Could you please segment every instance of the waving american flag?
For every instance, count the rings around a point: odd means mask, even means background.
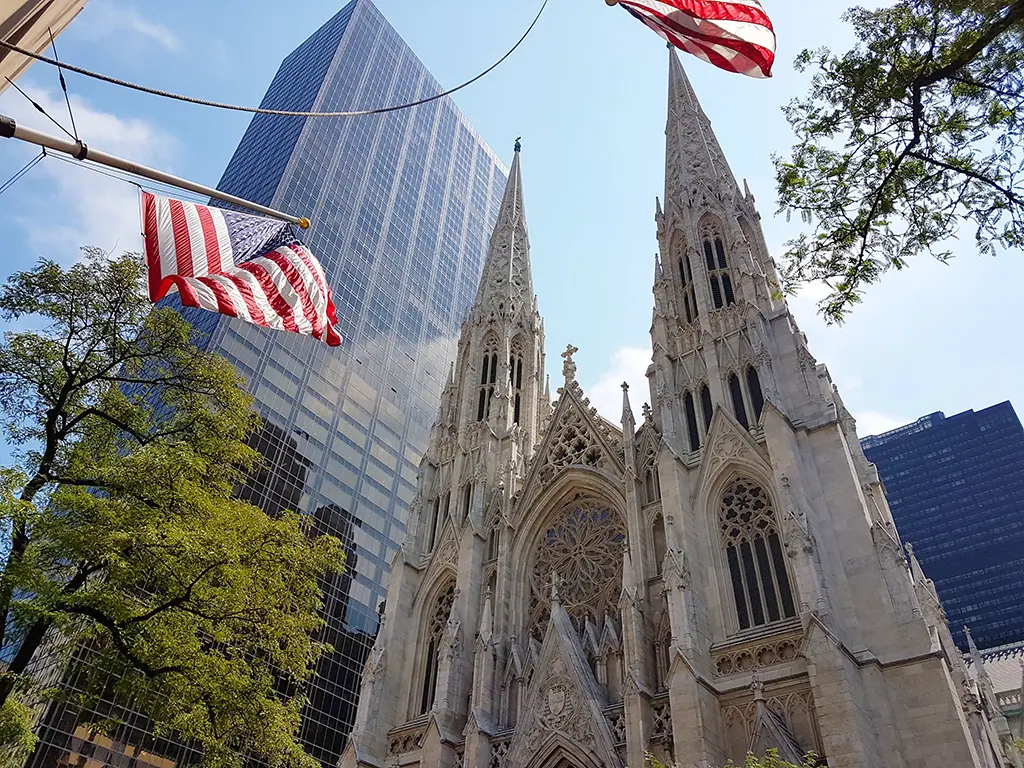
[[[770,20],[757,0],[605,0],[610,5],[618,4],[674,46],[697,56],[722,69],[755,77],[770,77],[775,55],[775,34]]]
[[[335,327],[337,317],[323,268],[307,247],[294,237],[288,224],[270,219],[192,203],[142,192],[142,204],[150,299],[155,302],[177,289],[183,305],[211,310],[264,327],[312,336],[334,347],[343,341]]]

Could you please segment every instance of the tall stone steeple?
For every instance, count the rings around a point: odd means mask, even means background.
[[[474,312],[483,313],[506,311],[507,307],[502,305],[509,302],[513,314],[520,306],[532,307],[534,299],[530,258],[529,238],[526,220],[520,164],[520,149],[516,149],[497,223],[492,235],[489,252],[478,289]]]
[[[948,681],[957,677],[957,660],[950,655],[940,610],[924,610],[876,471],[861,451],[855,425],[825,367],[816,361],[778,289],[777,273],[763,236],[754,200],[745,182],[741,190],[675,53],[670,53],[665,198],[656,213],[660,258],[655,274],[650,379],[654,420],[662,441],[657,470],[665,529],[665,606],[647,621],[657,627],[669,618],[672,649],[665,661],[675,757],[685,764],[714,765],[772,744],[789,759],[808,749],[826,755],[830,765],[860,768],[878,764],[882,755],[901,755],[900,764],[981,766],[959,699]],[[781,718],[762,702],[798,695],[806,702]],[[917,691],[928,690],[929,710],[918,708]],[[792,641],[801,661],[781,649]]]
[[[418,744],[431,765],[446,765],[455,758],[449,747],[471,720],[470,699],[489,710],[482,697],[491,696],[491,683],[480,685],[494,676],[493,610],[484,593],[496,593],[500,585],[494,572],[488,579],[479,563],[495,558],[511,498],[519,490],[541,426],[551,414],[544,383],[544,332],[533,289],[521,170],[521,147],[519,139],[473,307],[461,330],[457,356],[444,391],[411,508],[407,537],[393,565],[387,603],[388,611],[364,677],[361,705],[350,750],[356,762],[384,765],[392,745],[378,724],[416,722]],[[418,634],[419,652],[406,654],[404,646],[414,625],[423,630]]]
[[[712,129],[710,120],[704,112],[674,49],[670,47],[669,96],[668,105],[666,186],[688,188],[697,182],[706,183],[714,190],[729,192],[736,184],[722,150]],[[671,198],[673,194],[667,194],[667,199]]]

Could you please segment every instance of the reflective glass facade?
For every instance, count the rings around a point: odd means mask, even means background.
[[[1005,402],[977,412],[967,411],[948,418],[941,413],[930,414],[907,426],[860,441],[869,460],[877,465],[902,540],[912,543],[927,576],[934,580],[958,645],[967,648],[963,627],[968,625],[979,647],[988,648],[1024,640],[1024,507],[1024,430],[1010,402]]]
[[[189,319],[206,334],[207,344],[232,360],[248,381],[265,424],[253,443],[267,459],[261,473],[240,493],[270,513],[290,508],[315,516],[316,529],[342,538],[348,551],[347,573],[325,586],[327,629],[323,638],[338,650],[321,660],[300,734],[309,751],[326,766],[337,763],[355,714],[360,673],[378,627],[378,606],[385,598],[388,567],[403,537],[417,472],[458,339],[459,328],[472,303],[508,172],[449,98],[416,108],[380,116],[343,119],[315,119],[255,116],[220,180],[220,189],[312,220],[304,239],[323,264],[335,297],[344,345],[336,350],[306,337],[269,331],[208,312],[188,311]],[[293,110],[342,111],[405,103],[442,89],[370,0],[354,0],[284,60],[263,101],[265,107]],[[146,723],[135,723],[112,745],[88,739],[73,713],[55,710],[46,718],[44,742],[30,765],[135,765],[168,768],[189,762],[188,749],[146,737]],[[143,745],[154,761],[131,762],[131,744]]]

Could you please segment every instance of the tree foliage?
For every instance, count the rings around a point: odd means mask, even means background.
[[[902,0],[876,11],[854,6],[845,16],[858,40],[854,48],[838,56],[827,49],[801,52],[796,68],[815,71],[808,94],[791,102],[784,110],[797,138],[789,158],[775,158],[780,210],[797,214],[814,229],[789,242],[783,277],[790,289],[808,280],[825,280],[833,290],[820,306],[827,320],[840,321],[867,288],[889,270],[905,268],[913,257],[928,253],[944,261],[951,257],[950,243],[966,226],[982,254],[1024,245],[1024,157],[1021,150],[1021,127],[1024,120],[1024,0]]]
[[[819,765],[817,756],[808,754],[802,763],[798,765],[785,760],[780,757],[777,749],[770,749],[763,755],[759,757],[752,753],[748,752],[742,764],[738,765],[730,760],[724,768],[815,768]],[[648,754],[648,758],[651,768],[672,768],[659,761],[653,754]]]
[[[273,518],[231,495],[259,458],[244,442],[257,423],[239,376],[225,359],[195,347],[190,325],[172,309],[152,309],[142,294],[144,267],[134,254],[112,259],[90,251],[85,260],[66,270],[51,261],[12,276],[0,290],[0,312],[20,330],[8,331],[0,345],[0,411],[10,441],[22,449],[20,464],[0,472],[0,515],[8,530],[10,547],[0,583],[0,649],[10,662],[0,679],[0,740],[6,745],[27,743],[25,706],[62,693],[42,689],[32,668],[52,662],[71,648],[89,648],[81,679],[80,704],[107,692],[149,715],[159,732],[197,743],[208,766],[234,766],[239,751],[259,755],[272,765],[314,766],[295,740],[303,697],[282,692],[299,690],[324,648],[311,637],[321,625],[319,578],[342,567],[343,554],[336,538],[308,536],[302,519],[292,512]]]

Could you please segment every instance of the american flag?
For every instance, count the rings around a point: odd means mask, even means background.
[[[336,347],[343,341],[335,327],[337,316],[323,268],[307,247],[295,238],[288,224],[265,218],[192,203],[142,192],[143,225],[148,271],[150,298],[154,303],[176,289],[184,305],[210,310],[241,319],[263,327],[309,335]]]
[[[776,41],[772,23],[757,0],[617,0],[618,4],[674,46],[697,56],[722,69],[758,78],[771,77],[771,69],[774,62]],[[611,5],[616,0],[607,0]]]

